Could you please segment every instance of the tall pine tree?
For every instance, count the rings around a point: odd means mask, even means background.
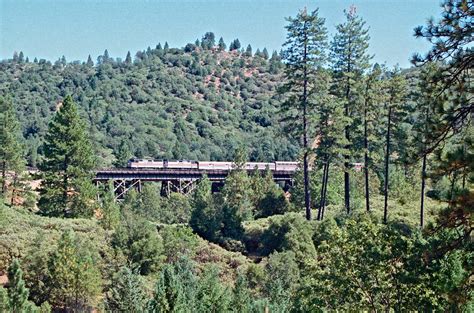
[[[7,188],[7,173],[11,172],[14,177],[18,177],[24,169],[24,149],[21,143],[21,137],[19,125],[13,104],[11,99],[4,99],[0,97],[0,150],[1,192],[4,197],[6,196]]]
[[[9,303],[9,307],[12,313],[21,313],[25,312],[28,306],[28,300],[29,292],[25,285],[25,281],[23,279],[23,273],[20,267],[20,262],[16,258],[12,263],[8,269],[8,278],[10,287],[8,289]]]
[[[67,96],[50,123],[44,147],[44,161],[39,168],[43,171],[43,180],[40,195],[39,207],[42,214],[53,216],[92,216],[95,202],[95,189],[92,182],[94,159],[90,142],[87,136],[86,126],[79,114],[71,96]]]
[[[316,105],[313,96],[317,89],[318,75],[326,59],[325,53],[327,32],[324,26],[325,19],[318,17],[318,10],[309,13],[304,9],[298,13],[295,18],[288,18],[287,33],[287,40],[284,45],[283,57],[285,61],[286,67],[285,72],[286,82],[281,91],[286,95],[287,99],[283,104],[281,108],[284,114],[284,120],[288,129],[293,135],[302,140],[303,152],[303,163],[304,185],[306,219],[311,220],[311,204],[309,174],[309,157],[311,150],[311,136],[310,121]]]
[[[350,175],[351,153],[360,147],[360,134],[356,134],[360,125],[360,112],[356,111],[360,107],[359,98],[361,91],[361,84],[363,75],[365,71],[369,66],[370,57],[367,52],[370,38],[364,21],[356,13],[355,7],[351,7],[350,11],[345,13],[347,22],[337,25],[337,31],[331,44],[331,54],[334,79],[334,93],[336,97],[343,99],[344,111],[347,124],[344,129],[344,133],[347,143],[344,155],[344,165],[345,169],[344,178],[344,190],[345,207],[348,213],[350,210]]]

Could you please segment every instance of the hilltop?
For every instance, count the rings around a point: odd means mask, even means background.
[[[243,142],[248,146],[251,160],[261,161],[296,158],[298,143],[283,134],[277,114],[280,101],[277,89],[282,77],[282,64],[276,51],[269,57],[267,50],[257,51],[235,49],[235,41],[231,43],[232,51],[227,50],[221,45],[210,44],[204,43],[189,44],[182,48],[169,48],[167,44],[137,52],[133,60],[129,52],[125,60],[111,58],[106,50],[94,64],[91,58],[86,62],[67,62],[64,57],[53,63],[36,59],[32,62],[21,53],[0,63],[0,96],[11,96],[18,110],[19,118],[28,147],[28,163],[34,167],[42,155],[41,144],[46,131],[48,122],[66,95],[70,94],[78,104],[82,114],[87,120],[100,166],[119,164],[131,156],[176,159],[225,160],[232,159],[236,148]]]

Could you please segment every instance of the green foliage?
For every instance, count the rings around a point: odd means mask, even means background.
[[[179,258],[183,256],[190,257],[194,256],[199,245],[199,241],[197,236],[192,232],[192,229],[186,226],[181,226],[169,225],[171,226],[166,226],[159,232],[163,239],[164,251],[168,262],[176,262]]]
[[[45,146],[45,159],[41,166],[43,173],[43,179],[39,206],[41,213],[50,216],[81,216],[88,217],[92,216],[95,192],[91,179],[94,162],[91,145],[87,137],[85,124],[80,117],[75,104],[71,96],[67,96],[49,125]]]
[[[100,271],[96,265],[96,257],[92,254],[89,246],[76,240],[74,232],[71,229],[64,232],[59,240],[57,248],[50,257],[48,263],[49,277],[48,281],[49,297],[49,301],[56,307],[60,307],[69,308],[73,310],[86,310],[94,307],[98,304],[101,293],[101,286],[102,284]]]
[[[187,258],[180,258],[177,263],[165,265],[161,272],[157,282],[152,300],[149,303],[149,312],[193,312],[195,307],[197,284],[197,279],[194,272],[194,266]]]
[[[41,159],[46,151],[41,147],[44,142],[48,123],[52,117],[57,101],[69,94],[73,96],[81,116],[88,118],[94,154],[98,157],[98,166],[108,167],[114,164],[123,166],[129,157],[148,157],[162,159],[173,159],[175,145],[179,146],[180,158],[194,160],[232,160],[235,149],[242,143],[248,144],[251,160],[262,161],[293,159],[298,143],[285,135],[277,141],[272,140],[282,131],[276,115],[279,99],[273,95],[280,81],[282,62],[277,58],[271,61],[261,59],[257,62],[238,53],[201,49],[190,52],[175,48],[162,49],[162,44],[148,52],[139,51],[134,60],[119,62],[112,59],[93,66],[92,61],[82,64],[70,63],[57,67],[45,60],[36,63],[20,64],[10,61],[2,62],[0,76],[0,89],[11,93],[23,134],[28,141],[28,159]],[[182,124],[185,137],[178,137],[175,124]],[[273,143],[264,149],[259,145],[262,141]],[[235,48],[239,50],[241,46],[239,42]],[[253,72],[252,78],[245,76]],[[271,65],[272,73],[268,72]]]
[[[124,267],[114,276],[107,300],[107,309],[113,312],[130,312],[137,313],[145,311],[147,300],[147,296],[143,289],[143,282],[140,276],[134,273],[128,267]]]
[[[26,287],[23,278],[23,272],[20,267],[20,263],[18,259],[14,259],[12,263],[8,269],[8,273],[9,289],[8,287],[9,309],[14,313],[18,313],[23,312],[27,308],[28,302],[29,291]]]
[[[204,271],[203,275],[200,279],[198,287],[196,291],[196,299],[198,299],[197,304],[196,310],[199,312],[224,312],[229,310],[229,306],[231,301],[231,295],[228,288],[227,288],[220,283],[219,276],[219,271],[214,267],[207,267]]]
[[[136,269],[140,274],[145,275],[155,272],[161,266],[163,258],[163,242],[155,227],[147,221],[126,212],[123,216],[120,224],[113,235],[112,242],[112,246],[120,253],[126,257],[132,269]]]
[[[266,274],[265,293],[269,300],[273,309],[278,312],[288,312],[291,308],[293,299],[296,295],[296,290],[299,285],[299,278],[300,274],[294,251],[286,251],[284,252],[276,252],[270,255],[268,259],[268,262],[265,267]]]
[[[200,182],[193,194],[192,200],[191,201],[193,209],[190,221],[190,225],[195,232],[202,237],[212,241],[217,239],[218,233],[220,229],[220,215],[221,213],[216,204],[213,200],[211,192],[211,184],[208,178],[204,177]]]
[[[0,286],[0,313],[6,313],[9,311],[9,307],[8,294],[6,289],[2,286]]]
[[[1,175],[0,179],[1,185],[1,195],[5,198],[7,191],[7,172],[13,172],[16,179],[23,171],[25,165],[24,154],[24,146],[22,146],[20,129],[14,106],[11,99],[7,98],[7,99],[0,97],[0,169]]]
[[[232,298],[229,306],[233,312],[241,312],[246,313],[251,312],[252,304],[252,296],[249,289],[248,282],[246,278],[242,273],[238,273],[235,283],[235,285],[232,291]]]
[[[102,216],[100,220],[101,225],[106,229],[115,229],[118,225],[120,221],[120,209],[118,205],[115,200],[115,196],[113,190],[113,183],[109,183],[108,188],[102,191],[101,204],[101,212]]]
[[[275,251],[294,251],[298,264],[303,264],[309,262],[316,257],[316,251],[311,239],[313,232],[311,224],[307,223],[303,217],[296,213],[289,213],[282,216],[271,216],[269,225],[262,235],[263,253],[267,255]]]

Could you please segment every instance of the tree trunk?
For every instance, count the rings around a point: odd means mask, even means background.
[[[324,196],[325,180],[327,168],[327,163],[328,162],[324,163],[323,168],[322,180],[320,196],[320,203],[318,211],[317,220],[321,220],[322,218],[322,213],[324,200]]]
[[[6,162],[7,161],[3,160],[2,165],[2,195],[5,195],[6,191]]]
[[[326,168],[326,173],[324,183],[324,188],[322,205],[322,209],[321,220],[325,219],[324,218],[325,209],[326,203],[327,202],[326,199],[328,183],[329,167],[330,165],[328,160]]]
[[[425,153],[423,157],[422,167],[422,171],[421,176],[422,180],[421,183],[421,194],[420,213],[420,227],[423,228],[424,224],[424,197],[425,189],[426,169],[426,161],[427,157]]]
[[[367,104],[364,109],[364,147],[365,151],[364,158],[365,183],[365,190],[366,210],[370,212],[370,208],[369,187],[369,176],[368,159],[369,161],[368,154],[368,137],[367,108]]]
[[[390,139],[391,117],[391,106],[389,106],[388,115],[388,123],[386,141],[386,150],[385,163],[385,167],[384,198],[384,214],[383,221],[386,225],[387,222],[388,208],[388,197],[389,175],[389,166],[390,144]]]
[[[12,191],[10,205],[13,206],[16,193],[16,188],[17,180],[18,178],[17,173],[15,173],[13,179],[11,187],[12,185]]]
[[[311,220],[311,204],[309,182],[309,177],[308,154],[308,144],[307,127],[308,129],[307,120],[307,87],[308,83],[307,72],[307,40],[305,40],[304,52],[303,61],[304,65],[303,76],[303,136],[304,158],[303,162],[304,180],[305,206],[306,216],[306,220]]]

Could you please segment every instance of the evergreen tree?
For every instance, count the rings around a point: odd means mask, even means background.
[[[388,200],[389,178],[389,165],[391,150],[391,135],[392,127],[397,127],[401,122],[402,116],[404,112],[403,107],[406,94],[406,82],[404,78],[401,74],[398,69],[395,69],[388,83],[387,92],[388,99],[387,100],[387,129],[386,136],[385,159],[385,168],[384,191],[384,216],[383,221],[387,224],[388,212]]]
[[[264,59],[268,59],[269,58],[269,54],[267,49],[265,46],[262,52],[262,55]]]
[[[50,285],[49,284],[50,295],[49,299],[54,306],[79,311],[88,310],[97,305],[101,291],[101,275],[93,259],[88,247],[78,245],[74,232],[70,230],[64,231],[59,241],[58,246],[48,261],[48,267],[50,275],[49,279]]]
[[[23,51],[20,51],[18,58],[18,62],[20,63],[24,63],[25,59],[24,60],[24,55]]]
[[[215,46],[215,36],[213,32],[208,32],[202,37],[201,44],[202,48],[206,50],[209,50]]]
[[[242,273],[238,273],[232,295],[230,306],[233,312],[239,312],[246,313],[251,312],[252,304],[252,296],[249,289],[248,282],[246,278]]]
[[[100,220],[101,225],[106,229],[115,229],[119,225],[120,221],[120,209],[118,205],[115,200],[114,187],[111,181],[108,186],[102,190],[101,205],[101,210],[102,216]]]
[[[231,296],[229,290],[224,286],[222,284],[219,279],[219,270],[215,267],[206,267],[199,283],[196,294],[197,304],[196,310],[199,312],[225,312],[229,310],[229,305],[231,300]]]
[[[111,287],[107,301],[107,308],[112,312],[130,312],[137,313],[145,311],[147,296],[143,288],[143,282],[140,275],[133,273],[128,267],[123,267],[113,278]]]
[[[7,172],[13,172],[15,177],[19,175],[23,172],[25,163],[23,147],[20,141],[21,136],[18,122],[13,104],[10,99],[4,99],[0,97],[0,157],[1,183],[2,185],[1,192],[4,197],[6,196],[7,188]]]
[[[246,49],[245,54],[246,56],[251,57],[252,55],[252,48],[250,44],[249,44]]]
[[[220,212],[217,210],[212,198],[211,187],[211,183],[206,175],[199,183],[193,194],[191,202],[192,209],[193,209],[190,221],[190,225],[195,233],[208,240],[213,241],[217,238],[220,226]]]
[[[324,25],[325,20],[318,16],[318,10],[308,13],[305,8],[297,14],[296,18],[288,18],[289,25],[285,26],[288,32],[287,36],[287,40],[284,45],[285,49],[283,53],[286,65],[285,74],[287,81],[282,89],[287,98],[282,107],[285,116],[284,120],[287,124],[287,129],[299,139],[302,139],[305,201],[306,219],[311,220],[311,204],[309,174],[309,156],[311,148],[310,140],[311,132],[309,122],[314,111],[315,104],[313,100],[313,94],[317,91],[315,87],[318,80],[318,75],[325,60],[326,36],[326,29]]]
[[[418,107],[417,109],[418,115],[415,120],[413,138],[416,149],[416,155],[421,155],[422,157],[420,203],[420,227],[423,228],[424,224],[424,209],[425,191],[427,175],[427,160],[429,155],[428,148],[429,142],[433,140],[432,135],[437,133],[434,129],[441,123],[439,114],[437,114],[436,108],[446,106],[446,94],[442,93],[443,87],[441,83],[435,79],[439,73],[439,67],[434,63],[429,63],[422,68],[420,76],[418,92],[416,96]]]
[[[194,272],[194,267],[190,261],[185,258],[180,258],[177,263],[165,265],[161,272],[155,288],[153,297],[149,303],[149,312],[191,312],[196,311],[195,306],[195,302],[201,299],[196,297],[196,290],[198,282]]]
[[[9,302],[9,307],[12,313],[23,313],[26,309],[28,305],[28,300],[29,292],[25,285],[23,278],[23,273],[20,267],[20,263],[18,259],[14,259],[12,263],[8,269],[8,274],[9,286],[8,290]]]
[[[10,312],[9,306],[8,295],[7,290],[2,286],[0,286],[0,313],[6,313]]]
[[[142,275],[147,275],[154,272],[161,265],[163,258],[163,242],[161,236],[157,233],[156,228],[151,223],[144,219],[129,213],[125,213],[119,226],[116,230],[112,238],[112,246],[126,257],[130,265]]]
[[[92,60],[91,56],[89,53],[88,58],[86,64],[87,66],[92,67],[94,66],[94,64]]]
[[[125,61],[126,64],[130,64],[132,63],[132,59],[131,56],[130,51],[128,51],[126,56]]]
[[[244,149],[237,149],[236,155],[233,168],[226,179],[224,187],[222,190],[223,199],[229,211],[236,212],[241,220],[249,220],[252,216],[252,209],[250,199],[249,185],[250,181],[245,167],[247,157]]]
[[[169,46],[167,41],[166,41],[163,48],[166,53],[169,49]]]
[[[126,167],[128,163],[128,162],[133,156],[133,154],[130,141],[128,140],[122,140],[119,145],[118,150],[114,154],[116,159],[114,163],[115,167]]]
[[[360,134],[357,132],[360,125],[360,118],[357,109],[359,105],[358,101],[361,90],[360,84],[365,70],[369,67],[369,61],[371,57],[367,54],[369,37],[368,30],[365,26],[365,22],[357,15],[355,7],[351,7],[350,12],[345,12],[346,18],[346,22],[337,26],[337,32],[331,44],[331,55],[333,67],[334,79],[334,93],[336,97],[343,99],[346,123],[344,133],[347,143],[344,157],[345,161],[344,185],[345,193],[344,197],[345,207],[348,213],[350,210],[350,177],[349,172],[351,161],[350,147],[353,151],[359,148],[359,142]]]
[[[44,174],[40,196],[39,207],[42,214],[53,216],[69,215],[74,216],[89,216],[93,214],[95,190],[92,184],[92,170],[94,166],[94,159],[91,145],[87,136],[85,125],[78,113],[77,108],[71,97],[67,96],[50,123],[44,147],[45,158],[40,167]]]
[[[364,84],[363,121],[364,132],[363,136],[364,144],[364,165],[365,187],[365,194],[366,210],[370,212],[370,195],[369,188],[370,184],[369,177],[370,170],[374,168],[379,161],[378,153],[382,144],[380,139],[381,135],[380,131],[383,127],[381,122],[383,119],[381,109],[386,100],[384,89],[384,83],[382,79],[383,69],[376,63],[370,73],[365,77]]]
[[[219,49],[220,51],[224,51],[226,49],[226,45],[222,37],[220,37],[218,44]]]
[[[240,39],[234,39],[236,40],[232,41],[229,47],[229,51],[239,50],[241,48],[241,44],[239,40]]]

